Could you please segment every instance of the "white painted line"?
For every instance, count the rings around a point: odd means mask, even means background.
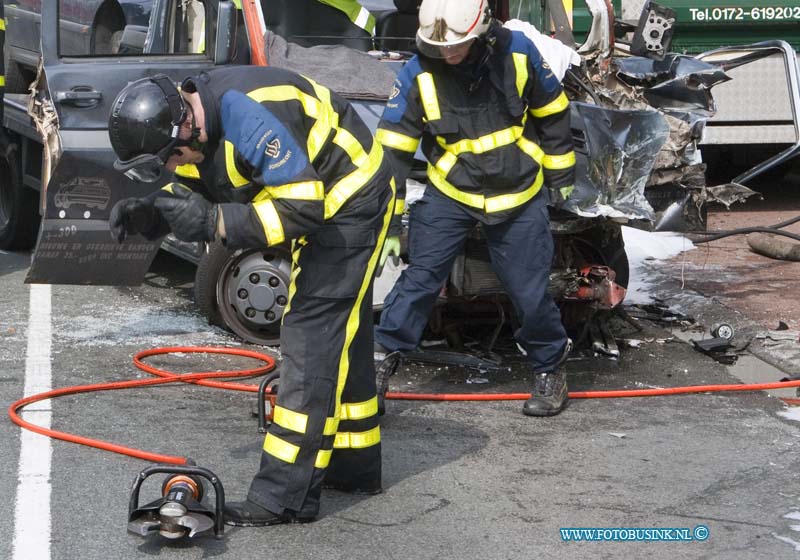
[[[13,560],[49,560],[51,556],[50,545],[51,535],[50,486],[52,448],[51,439],[27,430],[21,430],[21,440],[14,522],[13,549]],[[51,285],[31,285],[24,396],[51,390]],[[22,414],[25,419],[46,428],[51,427],[51,415],[50,400],[28,406]]]

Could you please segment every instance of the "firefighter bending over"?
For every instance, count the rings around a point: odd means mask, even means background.
[[[322,485],[348,491],[374,494],[381,491],[381,448],[372,347],[372,279],[394,206],[394,184],[382,148],[348,102],[311,80],[278,68],[235,67],[210,71],[184,81],[180,93],[169,77],[157,76],[132,82],[119,94],[112,107],[108,131],[117,157],[116,168],[137,181],[156,181],[163,167],[184,178],[145,198],[119,200],[111,211],[110,227],[117,240],[138,233],[152,240],[170,231],[180,240],[209,242],[220,238],[230,249],[266,247],[292,240],[293,267],[281,333],[282,364],[279,394],[273,422],[264,441],[260,469],[251,484],[246,501],[227,504],[224,514],[227,525],[254,526],[313,520],[318,513]]]
[[[524,404],[523,413],[533,416],[557,415],[566,405],[568,397],[565,374],[559,369],[571,346],[561,321],[560,313],[547,290],[553,255],[553,240],[549,225],[548,204],[559,205],[572,191],[575,159],[570,131],[568,101],[559,83],[535,47],[523,34],[505,29],[492,17],[486,0],[422,0],[417,39],[420,54],[407,63],[399,75],[376,134],[392,160],[398,188],[395,216],[380,262],[399,251],[398,237],[406,180],[418,147],[427,159],[427,186],[423,198],[411,206],[409,240],[410,264],[385,300],[380,326],[376,329],[376,351],[412,350],[418,345],[436,298],[469,232],[480,222],[490,250],[492,266],[514,304],[521,327],[514,334],[534,366],[533,396]]]

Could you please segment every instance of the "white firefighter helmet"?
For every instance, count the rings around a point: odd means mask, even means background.
[[[447,59],[458,53],[463,53],[479,37],[488,31],[491,21],[491,11],[486,0],[423,0],[419,12],[419,26],[416,38],[417,45],[421,54],[431,58]]]

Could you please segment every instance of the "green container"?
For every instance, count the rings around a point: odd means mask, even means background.
[[[687,0],[662,0],[657,3],[677,11],[672,50],[677,52],[696,53],[722,46],[738,45],[780,38],[792,44],[795,50],[800,50],[800,0],[713,0],[709,1]],[[576,40],[582,42],[591,24],[591,18],[583,0],[575,0],[573,17]],[[616,18],[622,18],[622,4],[628,0],[613,0]],[[633,6],[642,5],[640,0],[631,4]]]

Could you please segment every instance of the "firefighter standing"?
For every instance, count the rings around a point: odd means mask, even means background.
[[[554,242],[549,227],[548,202],[558,205],[572,192],[575,161],[569,123],[568,99],[534,45],[522,33],[505,30],[493,19],[486,0],[422,0],[417,41],[420,54],[407,63],[399,75],[376,134],[392,159],[398,188],[396,212],[380,261],[399,252],[399,218],[403,210],[404,189],[415,153],[419,146],[428,161],[428,184],[423,198],[411,206],[409,240],[410,264],[385,300],[382,318],[375,335],[377,351],[409,350],[417,347],[433,305],[470,230],[480,222],[489,246],[493,268],[514,304],[521,325],[514,335],[534,365],[534,388],[522,411],[529,416],[557,415],[568,403],[566,380],[560,367],[571,346],[556,306],[547,291]]]
[[[180,93],[166,76],[141,79],[125,87],[113,104],[108,130],[118,159],[114,166],[136,180],[155,181],[163,166],[186,178],[145,198],[120,200],[111,211],[110,227],[119,240],[136,232],[153,239],[169,231],[184,241],[210,241],[220,237],[230,249],[264,247],[293,239],[291,283],[281,329],[282,360],[280,386],[274,420],[264,441],[260,470],[253,480],[246,501],[225,506],[225,523],[250,527],[311,520],[317,515],[322,484],[347,491],[375,494],[381,491],[380,437],[372,346],[372,278],[394,205],[394,184],[381,147],[349,104],[325,88],[292,72],[275,68],[236,67],[211,71],[185,81]]]

